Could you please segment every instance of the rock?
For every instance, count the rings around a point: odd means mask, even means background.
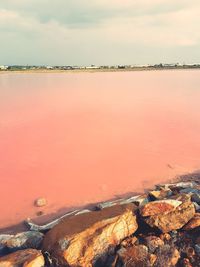
[[[180,257],[180,254],[178,250],[172,246],[168,245],[163,245],[165,246],[160,247],[158,251],[156,253],[157,258],[156,262],[156,266],[161,267],[169,267],[176,266]]]
[[[200,205],[200,192],[199,193],[194,193],[194,194],[193,193],[191,198],[193,202],[197,203],[198,205]],[[200,191],[200,190],[199,190]]]
[[[43,251],[47,251],[51,256],[52,258],[56,258],[59,264],[65,266],[91,266],[98,260],[109,252],[109,250],[113,248],[117,245],[124,239],[134,233],[138,227],[135,212],[136,207],[132,204],[125,205],[118,205],[101,210],[83,214],[67,218],[62,221],[47,233],[44,239],[43,246]]]
[[[19,233],[15,235],[0,235],[0,254],[2,255],[6,253],[7,252],[11,252],[22,249],[26,249],[30,248],[39,249],[43,240],[44,235],[42,233],[33,231],[27,231],[29,232],[25,232]]]
[[[200,256],[200,244],[196,244],[195,247],[195,252],[198,253],[196,254]]]
[[[148,266],[149,261],[148,258],[149,255],[147,247],[143,245],[139,245],[137,246],[133,246],[125,249],[125,248],[120,249],[117,253],[118,253],[120,259],[123,265],[124,266],[129,267],[144,266],[142,267]]]
[[[121,246],[125,247],[129,247],[134,245],[138,240],[137,237],[133,236],[134,237],[129,237],[124,240],[121,242]]]
[[[157,190],[158,189],[173,189],[177,188],[181,189],[188,188],[193,188],[197,186],[197,183],[193,182],[180,182],[176,183],[166,184],[162,184],[156,185]]]
[[[192,230],[198,227],[200,227],[200,213],[195,213],[194,217],[182,228],[185,230]]]
[[[152,253],[159,247],[164,245],[163,239],[162,241],[159,237],[155,236],[147,236],[145,239],[145,243],[151,253]]]
[[[105,202],[101,203],[100,202],[97,206],[98,209],[103,209],[109,207],[111,207],[115,205],[120,205],[132,203],[138,206],[144,205],[145,204],[149,202],[148,198],[146,194],[142,195],[133,196],[128,198],[119,199],[112,201]]]
[[[25,223],[30,230],[33,231],[46,231],[51,229],[61,221],[65,218],[72,216],[75,216],[84,213],[90,212],[90,210],[86,209],[82,209],[84,210],[76,210],[68,212],[67,213],[52,221],[48,223],[43,225],[39,225],[32,222],[31,219],[28,218],[25,222]]]
[[[195,205],[195,209],[198,213],[200,210],[200,205],[199,205],[195,202],[193,200],[194,207]]]
[[[160,189],[162,190],[157,190],[151,191],[150,190],[149,195],[152,200],[160,200],[168,197],[172,195],[172,191],[169,189]]]
[[[0,257],[0,267],[42,267],[45,265],[44,258],[40,251],[33,249],[27,249],[25,250],[20,250],[16,252],[6,255],[8,256]]]
[[[172,211],[177,207],[181,205],[182,203],[183,202],[171,199],[165,199],[167,200],[163,200],[150,202],[145,205],[140,209],[140,213],[143,217],[155,215],[161,214]]]
[[[194,251],[193,247],[187,247],[185,250],[185,252],[188,258],[190,258],[194,256],[195,254],[195,249]]]
[[[169,241],[171,238],[170,234],[166,233],[164,233],[160,235],[161,240],[165,241]]]
[[[154,266],[155,263],[157,259],[157,256],[154,254],[150,254],[149,256],[149,260],[150,266]]]
[[[182,261],[182,266],[185,267],[192,267],[192,266],[188,258],[184,258]]]
[[[4,243],[6,247],[10,250],[16,250],[21,249],[32,248],[36,249],[40,248],[41,244],[43,240],[44,236],[42,233],[34,231],[29,231],[25,232],[19,233],[13,236],[12,236]]]
[[[175,248],[171,256],[170,262],[170,266],[175,266],[177,263],[180,257],[180,254],[178,250],[176,249]]]
[[[0,256],[4,254],[5,253],[7,248],[6,247],[6,243],[12,236],[13,238],[13,235],[5,234],[1,234],[0,237]]]
[[[172,208],[173,206],[167,203],[162,205],[156,205],[155,209],[154,207],[154,202],[152,202],[152,206],[149,205],[148,207],[143,209],[141,213],[142,215],[143,216],[149,216],[147,217],[143,217],[144,221],[149,225],[154,228],[156,228],[165,233],[182,228],[189,220],[193,218],[195,211],[194,204],[185,196],[177,196],[177,198],[183,200],[182,204],[179,203],[181,202],[172,202],[174,203],[174,208]]]
[[[47,205],[47,201],[46,198],[42,197],[43,198],[39,198],[35,200],[35,206],[38,207],[42,207]]]

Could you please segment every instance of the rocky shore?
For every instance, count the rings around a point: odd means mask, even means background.
[[[148,266],[163,267],[178,266],[182,267],[200,266],[200,175],[188,175],[173,183],[156,185],[154,189],[148,191],[141,195],[116,200],[108,202],[100,203],[92,209],[75,210],[45,225],[37,225],[29,220],[25,222],[27,226],[27,231],[13,235],[4,234],[0,235],[0,267],[31,267],[54,266],[91,267],[121,267]]]

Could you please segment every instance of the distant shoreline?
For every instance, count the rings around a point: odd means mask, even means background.
[[[200,67],[135,67],[133,68],[109,68],[85,69],[69,69],[65,70],[59,69],[47,69],[43,68],[37,69],[29,69],[23,70],[25,69],[13,70],[0,70],[0,74],[8,74],[12,73],[16,74],[33,73],[84,73],[84,72],[88,73],[107,72],[123,72],[142,71],[160,71],[179,70],[200,70]]]

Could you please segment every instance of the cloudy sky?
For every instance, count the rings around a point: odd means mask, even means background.
[[[166,62],[179,62],[184,63],[200,62],[200,0],[0,0],[0,64],[22,64],[77,65],[87,65],[94,64],[98,65],[109,64],[144,64]]]

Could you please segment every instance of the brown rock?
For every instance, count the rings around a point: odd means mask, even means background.
[[[142,267],[149,266],[147,265],[149,261],[148,258],[148,249],[146,246],[142,245],[137,245],[139,246],[135,246],[127,248],[128,249],[123,248],[118,251],[118,253],[122,263],[123,263],[123,266],[130,267],[134,267],[138,266]]]
[[[0,267],[43,267],[45,263],[44,260],[44,258],[40,251],[33,249],[28,249],[24,250],[21,250],[10,254],[6,256],[0,258]]]
[[[154,266],[155,263],[157,259],[157,256],[154,254],[150,254],[149,256],[149,260],[150,266]]]
[[[165,199],[167,200],[163,200],[150,202],[143,206],[140,210],[140,214],[144,217],[160,214],[161,214],[172,211],[173,210],[177,207],[182,204],[182,202],[177,200],[169,199]]]
[[[186,230],[192,230],[198,227],[200,227],[200,213],[196,213],[192,219],[185,225],[183,229]]]
[[[176,249],[175,249],[172,255],[170,262],[171,265],[169,266],[173,265],[171,266],[175,266],[177,263],[180,257],[180,254],[178,250]]]
[[[195,251],[193,247],[187,247],[185,250],[185,252],[188,258],[190,258],[194,256],[195,255]]]
[[[129,237],[124,240],[121,242],[121,246],[125,247],[129,247],[134,245],[138,240],[137,237],[133,236],[135,237]]]
[[[182,262],[182,266],[185,267],[192,267],[192,266],[188,258],[184,258]]]
[[[109,250],[117,245],[125,238],[134,233],[137,229],[136,215],[134,214],[135,206],[131,203],[126,205],[116,205],[112,207],[106,208],[100,211],[96,211],[67,218],[62,221],[46,234],[43,245],[43,250],[49,252],[53,258],[57,259],[59,264],[65,266],[92,266],[95,262],[108,253]]]
[[[180,253],[179,252],[176,248],[169,245],[165,245],[161,247],[160,247],[158,251],[156,253],[157,258],[156,262],[156,266],[161,267],[169,267],[176,266],[180,257]]]
[[[145,243],[147,247],[148,247],[150,252],[154,252],[156,249],[157,248],[164,245],[163,239],[162,241],[159,237],[155,236],[147,236],[145,239]]]
[[[38,207],[42,207],[47,205],[47,200],[44,198],[39,198],[35,200],[35,206]]]
[[[160,236],[161,240],[165,241],[169,241],[171,238],[170,234],[166,233],[162,233]]]
[[[191,201],[186,198],[185,198],[184,202],[176,207],[176,208],[170,210],[170,207],[169,209],[165,208],[163,210],[165,211],[161,212],[163,207],[162,205],[160,210],[160,212],[158,207],[156,207],[155,211],[154,208],[150,209],[151,212],[147,212],[144,214],[154,214],[154,215],[147,217],[144,218],[145,222],[151,226],[157,228],[164,233],[165,233],[182,228],[189,220],[193,218],[195,211],[194,205]],[[184,200],[183,196],[181,199]]]

